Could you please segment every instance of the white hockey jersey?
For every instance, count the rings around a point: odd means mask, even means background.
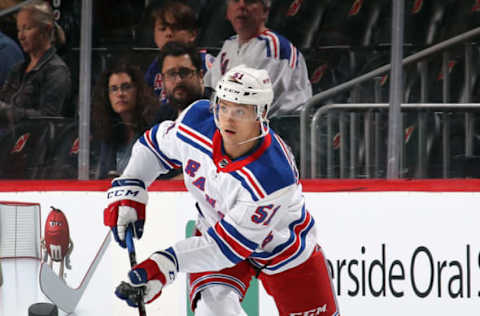
[[[236,66],[243,64],[249,67],[267,70],[271,78],[274,92],[274,99],[269,112],[269,117],[273,117],[278,115],[298,112],[301,108],[302,104],[312,97],[312,88],[308,77],[308,73],[304,57],[290,41],[284,37],[270,30],[267,30],[242,45],[241,46],[237,35],[230,38],[225,41],[211,68],[207,72],[204,77],[205,86],[215,89],[216,84],[221,77],[230,69]]]
[[[316,244],[314,220],[305,207],[302,191],[293,157],[285,143],[272,130],[264,137],[258,146],[249,154],[232,161],[223,153],[221,136],[215,124],[208,100],[201,100],[194,103],[184,111],[177,121],[165,121],[144,133],[133,148],[132,156],[122,177],[142,179],[148,187],[158,175],[174,168],[183,167],[185,186],[197,202],[198,215],[197,226],[203,236],[191,237],[176,243],[173,247],[178,260],[179,270],[185,272],[215,271],[232,266],[246,259],[258,267],[265,267],[262,271],[268,274],[278,273],[302,263],[308,259]]]

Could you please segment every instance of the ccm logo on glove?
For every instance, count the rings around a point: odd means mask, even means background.
[[[114,198],[112,197],[117,197],[121,196],[128,197],[130,196],[135,197],[139,194],[140,191],[136,190],[134,190],[136,191],[119,189],[120,190],[110,191],[109,191],[107,195],[107,199]]]

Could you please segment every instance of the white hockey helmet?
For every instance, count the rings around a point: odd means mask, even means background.
[[[262,69],[249,68],[244,65],[239,65],[228,71],[218,82],[216,86],[213,106],[215,121],[219,128],[217,105],[220,99],[241,104],[251,105],[255,107],[256,115],[257,120],[261,123],[261,135],[252,139],[248,140],[249,141],[265,136],[269,130],[269,122],[267,118],[269,109],[273,99],[273,90],[271,80],[267,71]]]

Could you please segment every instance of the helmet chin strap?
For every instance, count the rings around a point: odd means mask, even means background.
[[[251,138],[250,138],[244,141],[238,142],[237,145],[240,145],[251,142],[260,138],[264,137],[267,134],[261,134],[255,137]],[[222,128],[218,126],[217,127],[221,132],[225,132],[226,131]]]
[[[260,138],[264,137],[266,135],[261,135],[263,134],[257,136],[244,141],[237,143],[237,145],[240,145],[251,142]]]
[[[260,138],[261,138],[265,137],[268,133],[269,129],[268,124],[267,126],[268,123],[264,125],[261,134],[257,136],[246,140],[238,143],[236,144],[240,145],[251,142]],[[262,123],[263,125],[263,122]]]

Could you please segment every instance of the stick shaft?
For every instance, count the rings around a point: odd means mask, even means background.
[[[126,242],[129,256],[130,264],[132,268],[137,264],[136,259],[136,255],[135,248],[133,240],[133,229],[131,225],[127,227],[126,236]],[[143,298],[143,294],[138,304],[139,315],[142,316],[146,316],[145,304],[144,303]]]

